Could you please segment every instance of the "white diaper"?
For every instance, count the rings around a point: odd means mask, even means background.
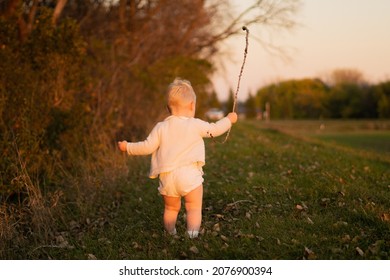
[[[174,197],[179,197],[184,196],[202,184],[204,180],[203,175],[202,167],[195,163],[193,164],[184,166],[176,169],[170,172],[164,173],[159,174],[159,187],[158,189],[161,195],[164,195]]]

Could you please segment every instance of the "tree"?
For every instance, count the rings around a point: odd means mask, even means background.
[[[250,92],[248,96],[248,97],[245,103],[245,113],[247,118],[251,119],[256,118],[257,114],[257,108],[256,99]]]
[[[70,154],[81,147],[85,147],[81,141],[85,136],[85,124],[91,124],[83,107],[84,103],[79,96],[84,94],[84,86],[81,67],[83,63],[84,54],[82,40],[79,35],[77,25],[71,20],[65,20],[55,26],[52,23],[52,13],[46,9],[42,9],[37,16],[37,23],[25,41],[21,42],[18,33],[19,26],[8,19],[0,16],[0,40],[2,44],[0,51],[0,136],[0,148],[2,152],[0,190],[0,199],[19,192],[23,193],[33,183],[24,181],[26,173],[34,178],[47,182],[57,180],[60,172],[56,169],[60,158],[70,158]],[[11,182],[14,178],[19,178],[14,186]]]
[[[227,113],[231,112],[235,101],[235,97],[233,92],[231,88],[229,91],[229,93],[228,98],[226,102],[225,103],[225,113]],[[236,108],[237,110],[237,107]]]
[[[325,110],[323,102],[327,91],[327,87],[321,80],[317,79],[304,79],[295,81],[295,95],[293,100],[294,108],[294,118],[302,118],[317,119],[324,116]]]
[[[12,18],[16,18],[18,24],[19,32],[19,38],[21,41],[25,41],[32,31],[36,23],[36,18],[39,7],[45,7],[53,9],[52,20],[52,24],[56,25],[59,18],[68,0],[49,1],[51,0],[41,1],[43,0],[9,0],[7,4],[0,11],[0,15],[8,19]]]
[[[318,118],[324,115],[325,109],[323,104],[327,89],[326,85],[320,79],[303,79],[299,80],[292,80],[276,83],[259,90],[257,94],[257,98],[263,108],[268,101],[272,107],[272,118]]]
[[[333,71],[332,71],[327,79],[327,83],[331,86],[335,86],[343,84],[350,84],[361,85],[366,83],[364,76],[362,72],[356,69],[337,69]]]
[[[371,117],[375,115],[374,111],[376,106],[372,104],[371,92],[367,83],[364,78],[363,74],[359,70],[353,69],[337,69],[332,72],[328,81],[330,88],[325,101],[325,106],[327,110],[327,116],[335,118],[356,118]]]
[[[390,118],[390,81],[386,81],[388,82],[383,82],[373,87],[373,91],[376,99],[377,101],[377,113],[379,118]]]
[[[250,29],[260,26],[264,37],[252,35],[250,37],[256,40],[267,50],[273,52],[281,53],[280,47],[276,46],[271,42],[267,40],[267,32],[270,34],[276,31],[284,31],[296,28],[297,22],[295,17],[301,6],[301,0],[288,0],[284,1],[270,0],[256,0],[251,2],[249,6],[245,7],[239,14],[232,13],[228,8],[223,11],[224,15],[216,14],[222,20],[217,20],[214,29],[216,32],[211,41],[203,43],[205,46],[210,45],[215,45],[216,42],[221,42],[233,36],[236,36],[242,33],[241,27],[246,26]],[[220,10],[220,4],[217,0],[213,5],[217,6],[217,10]]]
[[[219,100],[216,92],[214,91],[212,91],[209,97],[208,102],[208,107],[211,108],[221,108],[221,104]]]

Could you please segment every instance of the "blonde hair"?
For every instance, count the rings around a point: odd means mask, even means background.
[[[190,82],[187,80],[177,78],[169,85],[167,93],[167,104],[170,110],[171,110],[172,107],[181,107],[196,101],[196,96]]]

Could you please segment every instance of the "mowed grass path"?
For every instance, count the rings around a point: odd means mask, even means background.
[[[283,259],[287,260],[302,259],[390,259],[390,158],[385,155],[344,148],[314,138],[298,137],[282,133],[257,122],[243,121],[234,126],[228,143],[220,144],[206,140],[207,163],[204,169],[205,175],[202,233],[199,239],[191,240],[185,236],[185,215],[182,209],[177,227],[178,237],[166,236],[162,224],[163,203],[157,192],[157,181],[148,179],[149,157],[129,158],[129,177],[113,189],[109,189],[106,196],[102,195],[101,205],[96,205],[87,221],[74,219],[63,235],[71,245],[69,249],[46,248],[44,253],[52,258],[65,259],[84,259],[88,258],[107,259]],[[105,221],[101,226],[97,226],[99,219]]]

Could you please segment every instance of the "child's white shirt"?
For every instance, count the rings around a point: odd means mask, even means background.
[[[129,155],[145,155],[152,154],[150,174],[149,175],[150,178],[156,178],[161,173],[169,172],[179,167],[195,163],[197,163],[202,167],[205,163],[205,147],[203,138],[208,137],[216,137],[226,132],[231,126],[230,120],[226,117],[215,123],[209,123],[199,119],[171,115],[163,121],[156,124],[146,140],[140,142],[130,143],[127,144],[127,151]]]

